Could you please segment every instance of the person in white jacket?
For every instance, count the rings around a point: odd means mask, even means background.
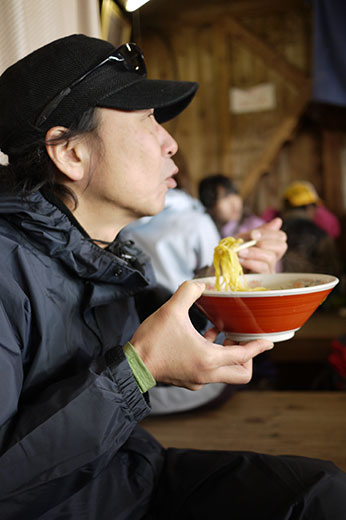
[[[137,246],[149,254],[158,283],[166,287],[173,293],[185,281],[193,278],[199,270],[212,264],[214,250],[220,239],[219,233],[214,223],[199,201],[181,189],[176,188],[167,192],[164,210],[157,215],[142,218],[126,227],[121,234],[127,238],[134,240]]]
[[[168,291],[162,295],[167,297],[175,292],[184,281],[193,279],[200,272],[212,266],[214,250],[221,238],[220,234],[213,220],[201,202],[181,188],[178,187],[169,191],[166,196],[164,209],[156,215],[142,218],[130,224],[123,229],[121,234],[123,239],[131,240],[143,251],[149,256],[157,282],[161,292],[164,287]],[[169,385],[157,385],[149,391],[152,408],[152,414],[163,414],[187,411],[205,406],[215,406],[220,404],[230,397],[235,391],[235,387],[224,383],[215,383],[204,386],[199,392],[192,392],[185,388]],[[275,267],[275,255],[268,260],[258,263],[257,268],[258,272]],[[202,319],[197,321],[198,327],[202,332],[206,330],[208,322]],[[266,226],[280,229],[280,218]],[[216,340],[221,344],[224,340],[224,336],[222,332]],[[179,181],[188,179],[188,175],[180,173]],[[195,308],[194,318],[200,312]],[[246,252],[242,262],[247,261]],[[262,230],[264,237],[266,232],[264,227]],[[261,230],[257,229],[255,233],[259,234]]]

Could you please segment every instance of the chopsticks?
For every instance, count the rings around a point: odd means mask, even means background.
[[[251,240],[246,242],[245,242],[239,245],[235,250],[235,252],[237,252],[243,249],[245,249],[254,246],[257,242],[257,240]]]

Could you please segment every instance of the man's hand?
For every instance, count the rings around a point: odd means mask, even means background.
[[[155,379],[159,381],[195,390],[200,388],[205,384],[213,382],[220,382],[232,384],[243,384],[249,382],[252,376],[252,358],[273,346],[272,342],[263,339],[249,342],[241,345],[226,340],[224,346],[213,343],[218,333],[215,329],[208,330],[203,338],[192,325],[188,315],[188,310],[201,294],[204,288],[203,284],[188,281],[183,283],[172,297],[161,307],[141,324],[130,341]]]
[[[236,238],[243,238],[245,241],[253,239],[257,240],[256,246],[239,251],[238,257],[244,270],[260,273],[275,273],[277,263],[285,253],[287,249],[287,235],[281,230],[282,222],[281,218],[276,218],[271,221],[246,233],[239,234]]]

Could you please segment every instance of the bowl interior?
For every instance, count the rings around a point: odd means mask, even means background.
[[[244,275],[246,282],[250,288],[260,287],[264,287],[266,291],[219,291],[215,290],[215,277],[208,277],[196,279],[199,281],[205,283],[206,287],[202,295],[211,295],[230,298],[238,297],[247,298],[245,297],[260,298],[272,296],[310,293],[333,288],[339,281],[337,277],[330,275],[314,273],[276,273],[274,274],[248,274]]]

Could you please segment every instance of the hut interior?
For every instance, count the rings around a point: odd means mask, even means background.
[[[313,3],[302,0],[279,2],[275,0],[176,0],[172,2],[152,0],[132,16],[133,36],[141,45],[149,65],[149,76],[199,81],[200,88],[193,102],[181,116],[167,125],[180,145],[180,162],[190,177],[193,195],[197,194],[199,181],[211,173],[222,172],[235,181],[246,204],[258,215],[270,206],[282,210],[282,192],[291,181],[305,179],[313,184],[327,208],[337,216],[341,223],[341,234],[337,240],[342,260],[340,299],[336,305],[316,312],[292,340],[279,344],[263,362],[251,383],[219,409],[160,417],[148,417],[143,425],[165,445],[223,449],[231,444],[234,449],[259,449],[268,453],[294,453],[325,456],[346,468],[345,431],[342,422],[344,393],[335,390],[345,389],[344,383],[336,382],[331,372],[328,360],[332,343],[345,338],[346,200],[346,111],[344,107],[315,101],[312,96],[314,23]]]
[[[142,424],[166,446],[223,449],[245,449],[276,453],[289,453],[328,458],[346,470],[345,404],[346,396],[346,106],[316,100],[312,94],[316,65],[314,61],[314,39],[316,32],[314,5],[341,6],[342,1],[314,0],[151,0],[132,13],[125,12],[122,0],[72,0],[27,2],[13,0],[4,3],[0,22],[0,65],[3,70],[13,61],[49,40],[74,32],[84,32],[92,36],[100,36],[99,16],[106,2],[114,14],[108,27],[107,39],[116,45],[132,39],[140,45],[146,58],[149,77],[198,81],[200,86],[194,101],[180,116],[166,125],[179,144],[178,166],[190,177],[191,193],[197,197],[199,181],[211,173],[222,172],[235,181],[246,204],[256,215],[271,207],[281,210],[283,190],[290,181],[305,179],[313,183],[326,207],[338,217],[341,223],[341,234],[337,239],[342,261],[339,289],[331,304],[319,310],[290,341],[281,342],[257,365],[252,382],[241,389],[237,388],[230,400],[218,409],[146,418]],[[338,378],[328,362],[331,346],[335,341],[343,350],[344,378]],[[327,46],[332,57],[335,48]]]

